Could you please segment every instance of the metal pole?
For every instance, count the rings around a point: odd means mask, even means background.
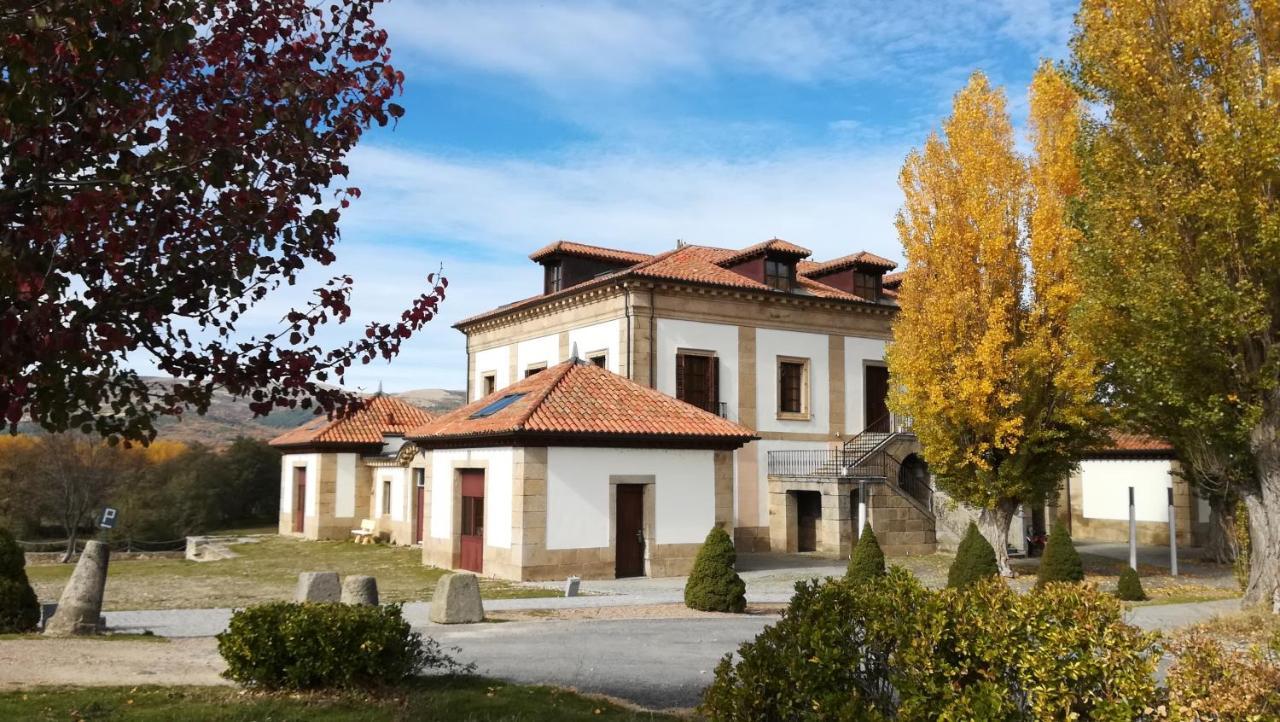
[[[1131,485],[1128,489],[1129,499],[1129,559],[1131,568],[1137,571],[1137,542],[1136,523],[1135,490]]]
[[[1171,576],[1178,577],[1177,535],[1176,518],[1174,499],[1174,488],[1168,488],[1168,517],[1170,552],[1170,564]]]
[[[865,528],[867,516],[866,515],[866,490],[865,481],[859,480],[859,497],[857,517],[857,534],[860,538],[861,531]]]

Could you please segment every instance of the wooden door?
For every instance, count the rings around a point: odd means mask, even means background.
[[[306,508],[306,467],[294,467],[294,499],[293,532],[303,534]]]
[[[483,572],[484,526],[484,487],[485,473],[483,469],[468,469],[460,471],[461,501],[460,553],[459,568],[479,573]]]
[[[797,508],[797,551],[802,552],[809,552],[816,551],[817,543],[817,528],[821,515],[821,495],[816,492],[795,492]]]
[[[425,476],[424,470],[415,470],[414,515],[413,544],[420,544],[423,538],[424,520]]]
[[[620,484],[616,490],[616,505],[615,574],[617,578],[644,576],[644,485],[634,484]]]
[[[865,366],[864,385],[865,418],[866,430],[887,433],[891,431],[889,413],[887,405],[888,381],[888,371],[886,366]]]

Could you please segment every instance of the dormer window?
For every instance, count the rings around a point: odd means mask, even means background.
[[[869,273],[861,271],[854,271],[853,276],[853,293],[863,299],[870,301],[879,301],[881,297],[882,285],[882,276],[878,274]]]
[[[765,258],[765,283],[772,288],[786,292],[791,292],[795,289],[796,273],[796,266],[793,262]]]
[[[554,293],[563,289],[563,267],[561,261],[553,261],[545,265],[545,293]]]

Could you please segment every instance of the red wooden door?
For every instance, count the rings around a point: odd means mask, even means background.
[[[615,574],[617,578],[643,576],[644,572],[643,500],[644,485],[622,484],[616,488],[616,505]]]
[[[887,368],[883,366],[865,366],[864,390],[866,430],[887,433],[891,431],[890,424],[889,410],[887,404],[889,377]]]
[[[461,502],[460,555],[459,568],[479,573],[483,573],[484,521],[484,470],[479,469],[460,470]]]
[[[304,521],[306,506],[306,467],[294,467],[294,500],[293,531],[296,533],[303,533],[304,529]]]

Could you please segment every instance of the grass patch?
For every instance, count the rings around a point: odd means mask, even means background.
[[[669,720],[673,717],[631,710],[608,702],[549,687],[514,685],[478,677],[435,677],[369,694],[262,694],[218,687],[46,688],[0,694],[0,719],[45,720],[110,720],[123,719],[160,722],[177,719],[224,722],[253,720],[334,722],[396,720],[583,720]]]
[[[429,600],[435,585],[446,570],[423,566],[420,549],[385,545],[360,545],[347,541],[307,541],[278,536],[232,547],[240,556],[232,559],[198,563],[181,559],[116,560],[110,564],[104,602],[106,610],[237,607],[291,598],[300,572],[333,570],[341,575],[360,574],[376,576],[382,601],[396,602]],[[75,565],[67,564],[28,565],[27,573],[40,599],[57,599]],[[524,587],[497,580],[481,580],[481,592],[486,599],[559,596],[555,590]]]
[[[1280,638],[1280,615],[1272,614],[1269,610],[1260,607],[1218,616],[1183,631],[1188,634],[1195,632],[1205,633],[1217,641],[1244,648],[1256,645],[1265,647],[1273,641]]]
[[[112,633],[101,635],[90,635],[71,637],[51,637],[38,633],[14,633],[0,634],[0,641],[31,640],[51,640],[64,641],[68,639],[91,641],[118,642],[122,641],[139,642],[168,643],[169,639],[164,637],[145,632],[143,633]]]

